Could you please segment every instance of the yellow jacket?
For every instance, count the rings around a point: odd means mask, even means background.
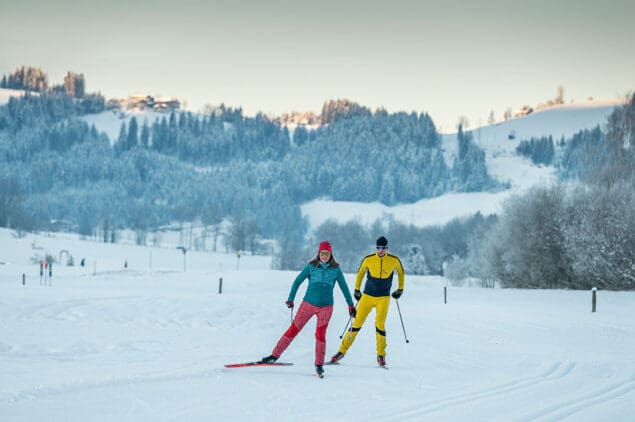
[[[385,296],[389,296],[394,272],[397,271],[399,289],[404,289],[404,285],[405,277],[402,265],[398,257],[387,253],[382,258],[376,253],[364,257],[362,261],[357,273],[355,284],[355,290],[360,290],[362,279],[366,273],[367,277],[363,293],[376,297]]]

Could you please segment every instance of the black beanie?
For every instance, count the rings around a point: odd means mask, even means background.
[[[387,246],[388,242],[388,240],[383,236],[382,236],[377,239],[376,244],[378,246]]]

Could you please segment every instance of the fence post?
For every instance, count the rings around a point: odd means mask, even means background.
[[[223,280],[221,276],[219,279],[219,289],[218,293],[221,294],[222,292],[222,284]]]
[[[25,273],[23,273],[22,278],[22,284],[25,285]]]
[[[444,286],[444,304],[447,304],[447,286]]]
[[[592,289],[592,311],[593,313],[596,312],[597,306],[597,302],[596,295],[597,289],[598,288],[594,287]]]

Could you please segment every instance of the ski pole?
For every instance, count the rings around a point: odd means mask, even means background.
[[[353,316],[351,315],[345,327],[343,332],[342,333],[339,338],[342,339],[347,330],[349,325],[351,322],[353,318]],[[357,304],[359,304],[359,301],[357,301]],[[357,306],[354,307],[357,308]]]
[[[399,304],[397,299],[395,299],[397,306],[400,319],[404,335],[406,343],[409,343],[409,341],[407,337],[403,321],[402,316],[400,310]]]
[[[350,316],[348,321],[345,327],[343,332],[342,333],[339,338],[342,339],[347,330],[350,323],[351,323],[352,317],[353,316]]]

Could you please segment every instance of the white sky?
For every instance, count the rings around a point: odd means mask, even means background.
[[[132,4],[123,1],[29,0],[10,3],[0,0],[0,74],[8,74],[21,65],[37,66],[48,72],[50,83],[59,84],[67,70],[85,73],[88,91],[101,91],[106,97],[122,97],[137,93],[172,96],[187,102],[189,110],[198,111],[207,103],[241,106],[249,116],[259,111],[275,114],[296,110],[320,112],[325,100],[346,97],[369,107],[429,113],[444,132],[453,129],[460,115],[467,116],[472,128],[486,122],[490,109],[500,119],[507,106],[515,110],[526,104],[535,105],[556,96],[558,85],[565,88],[565,99],[612,98],[623,96],[635,87],[632,75],[635,3],[624,0],[594,1],[451,1],[441,2],[398,0],[391,2],[369,1],[296,1],[242,2],[187,0],[181,2],[141,0]]]

